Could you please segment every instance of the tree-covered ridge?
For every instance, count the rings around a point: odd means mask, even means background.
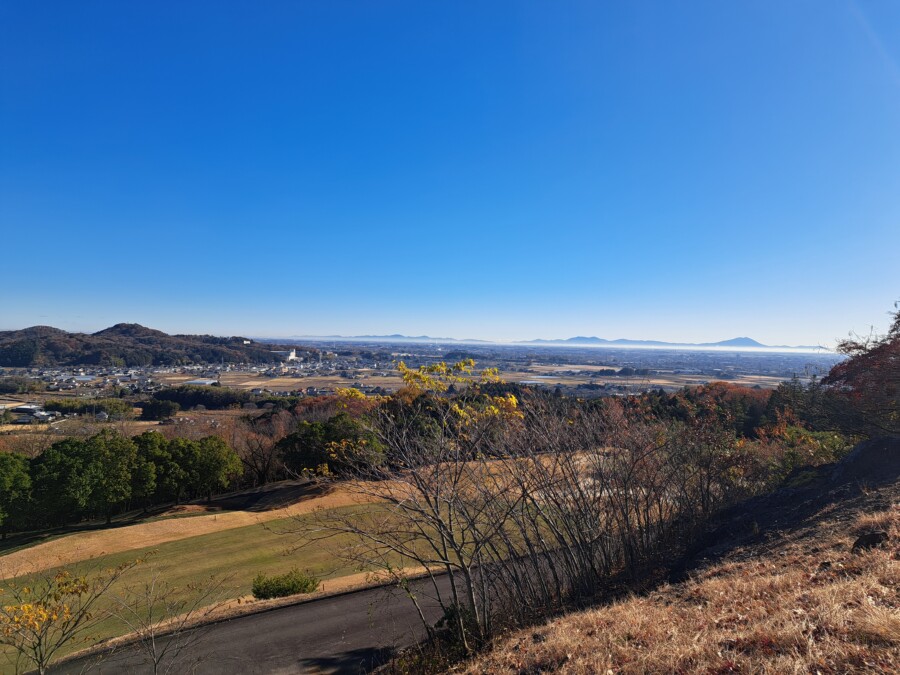
[[[249,343],[247,339],[239,336],[221,337],[206,335],[171,335],[136,324],[122,323],[92,334],[72,333],[46,326],[36,326],[20,330],[0,332],[0,367],[34,367],[83,365],[136,366],[169,366],[202,363],[276,362],[281,358],[272,351],[284,348],[277,345]]]

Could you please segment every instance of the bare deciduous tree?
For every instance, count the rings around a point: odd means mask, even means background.
[[[302,536],[318,543],[334,534],[353,535],[354,544],[343,549],[343,556],[366,568],[382,570],[402,582],[404,567],[426,571],[447,623],[464,649],[471,650],[501,627],[520,624],[569,605],[589,601],[612,575],[620,571],[634,575],[678,548],[699,522],[734,494],[731,467],[735,438],[704,418],[668,423],[626,410],[626,406],[611,399],[593,408],[537,395],[519,401],[508,395],[489,395],[477,385],[468,387],[444,366],[442,371],[413,370],[412,393],[390,400],[368,415],[369,425],[386,451],[386,463],[349,462],[351,478],[343,486],[374,506],[351,512],[326,512]],[[449,397],[440,379],[451,379],[463,392]]]
[[[223,594],[223,579],[213,577],[182,589],[171,586],[156,570],[149,580],[143,583],[126,587],[121,594],[113,598],[113,608],[110,613],[126,625],[135,639],[133,646],[142,656],[154,674],[190,672],[191,668],[199,662],[200,657],[190,652],[205,635],[202,624],[208,620],[221,605]]]
[[[293,431],[296,426],[295,418],[288,411],[278,411],[270,415],[255,419],[235,419],[228,429],[228,441],[238,454],[246,470],[253,478],[255,485],[265,485],[283,472],[283,467],[278,443]]]

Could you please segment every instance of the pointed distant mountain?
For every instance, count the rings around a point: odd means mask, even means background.
[[[741,347],[764,348],[767,346],[749,337],[738,337],[728,340],[726,340],[715,343],[709,343],[709,346],[732,347]],[[707,346],[705,343],[703,346]]]

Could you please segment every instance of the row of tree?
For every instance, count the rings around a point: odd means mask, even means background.
[[[169,402],[178,404],[181,409],[188,409],[200,406],[206,409],[213,410],[233,409],[248,406],[252,408],[268,404],[275,408],[286,409],[296,406],[301,399],[296,396],[266,396],[256,395],[246,391],[223,387],[215,384],[210,386],[183,385],[162,390],[155,393],[150,401],[141,403],[142,406],[152,406],[162,402]]]
[[[108,398],[76,398],[54,399],[48,400],[44,405],[45,409],[67,414],[95,414],[103,412],[115,419],[123,419],[129,417],[134,413],[132,404],[120,398]]]
[[[33,460],[11,452],[0,454],[0,528],[2,532],[55,526],[79,521],[88,518],[105,518],[109,523],[112,516],[125,510],[201,497],[209,497],[232,484],[242,474],[241,462],[235,452],[218,436],[208,436],[195,440],[184,438],[167,439],[153,431],[129,438],[110,429],[85,439],[68,438],[54,444]]]
[[[20,394],[43,391],[45,387],[44,383],[33,379],[20,376],[7,376],[5,377],[0,377],[0,394]]]

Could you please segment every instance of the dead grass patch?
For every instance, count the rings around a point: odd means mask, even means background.
[[[686,583],[664,587],[647,596],[630,598],[605,607],[560,617],[539,628],[516,633],[499,640],[492,651],[456,670],[465,673],[638,673],[793,673],[900,672],[900,555],[896,550],[900,534],[900,509],[894,508],[862,515],[849,525],[846,520],[823,521],[801,536],[732,552],[729,560],[710,567]],[[857,534],[875,529],[889,532],[889,546],[854,555],[849,550]]]
[[[900,517],[900,504],[895,504],[892,508],[878,512],[866,514],[861,514],[857,519],[855,525],[855,530],[858,535],[864,534],[875,531],[887,531]]]

